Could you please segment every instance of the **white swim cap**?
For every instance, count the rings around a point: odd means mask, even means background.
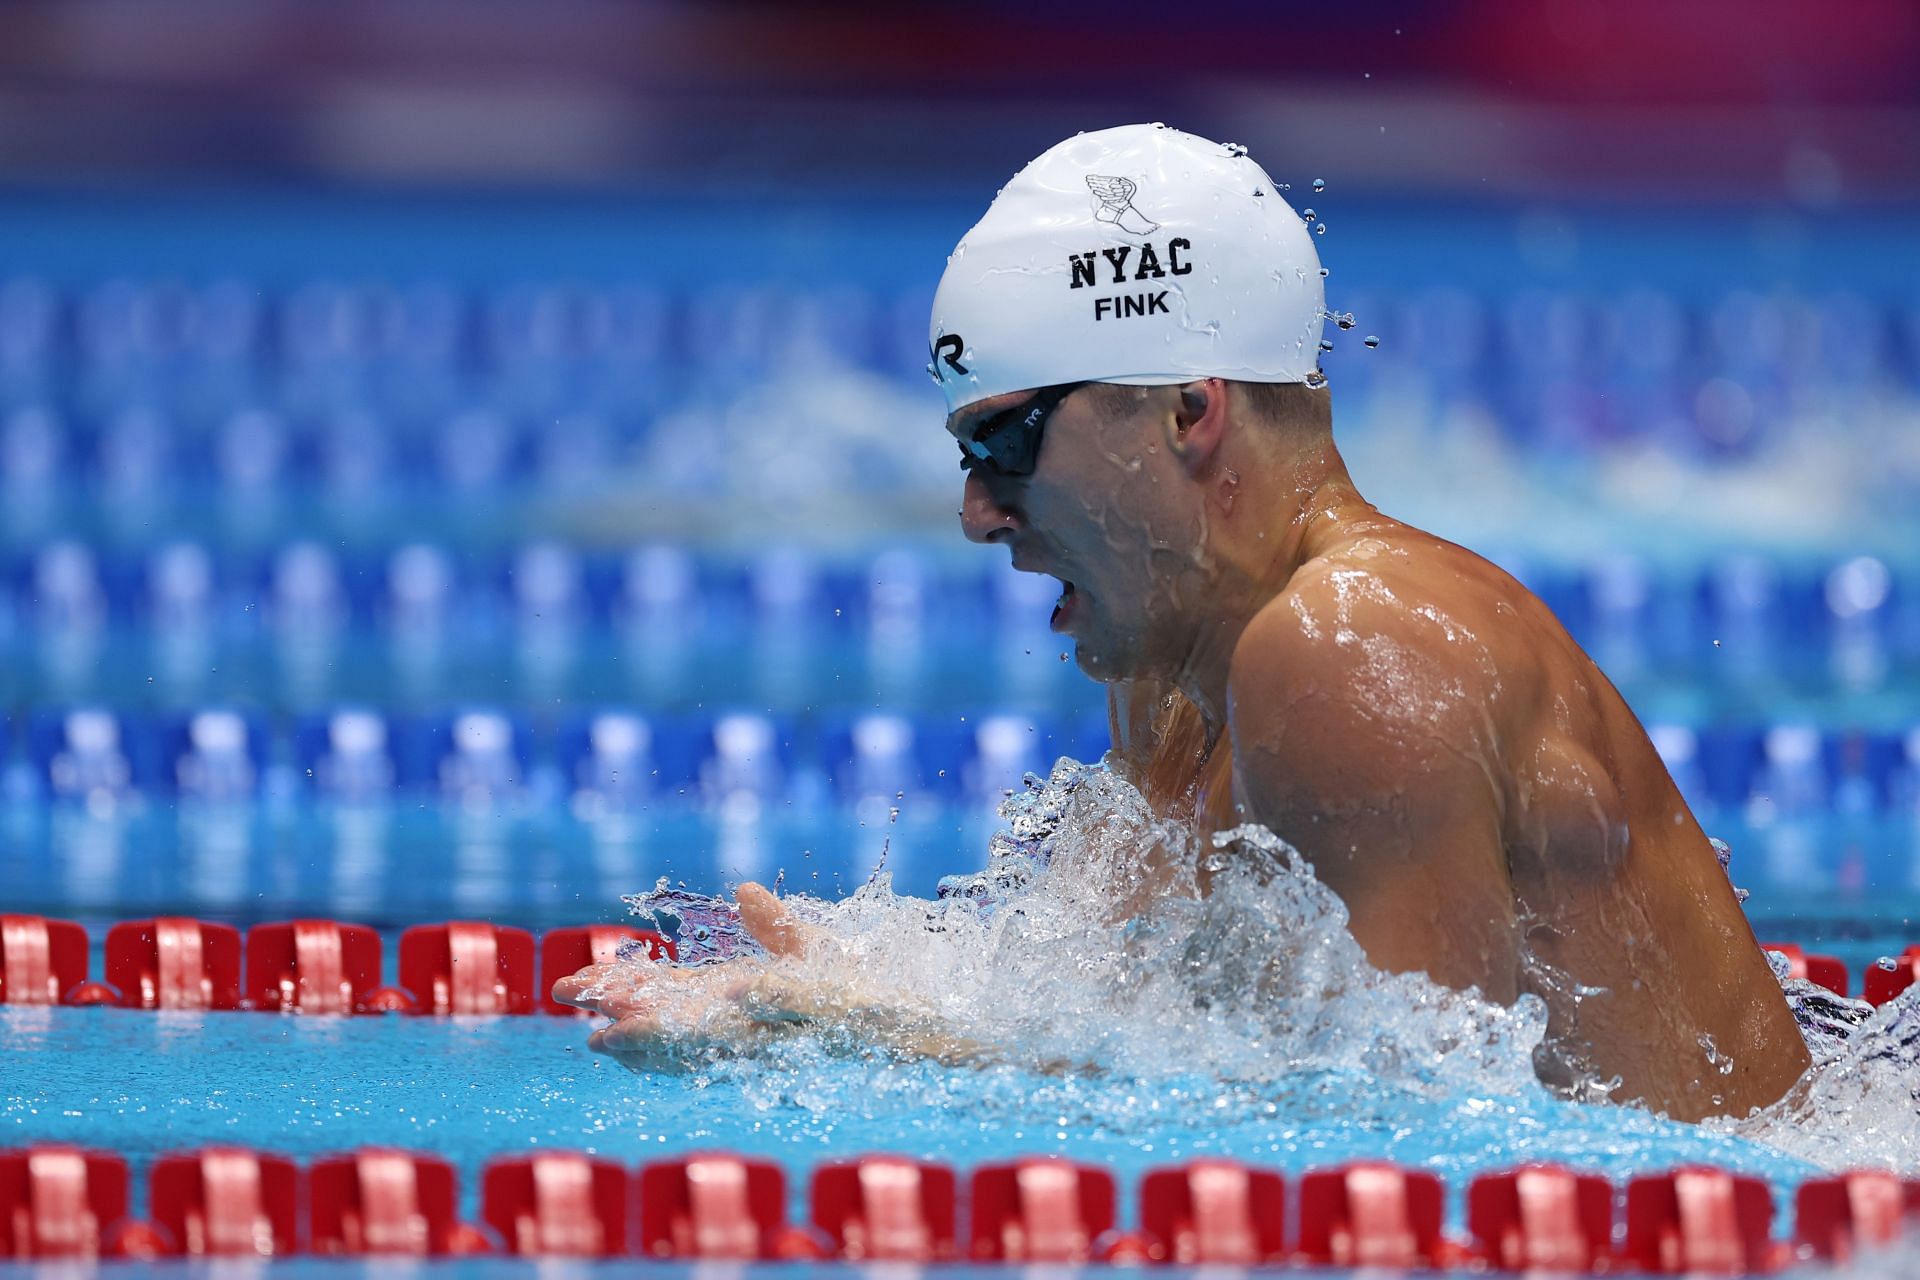
[[[931,372],[946,394],[949,412],[1006,392],[1090,379],[1136,386],[1174,384],[1212,376],[1266,384],[1316,381],[1325,296],[1320,264],[1307,226],[1245,150],[1152,123],[1077,135],[1051,148],[1016,174],[950,256],[936,295],[930,328]]]

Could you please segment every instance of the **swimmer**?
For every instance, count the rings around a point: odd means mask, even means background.
[[[1545,606],[1509,575],[1472,553],[1378,512],[1358,491],[1333,440],[1330,391],[1319,369],[1324,279],[1309,229],[1247,153],[1154,124],[1083,134],[1054,147],[1016,175],[952,255],[935,300],[929,343],[966,473],[960,522],[970,540],[1009,548],[1015,568],[1060,579],[1053,629],[1074,638],[1080,667],[1109,686],[1114,765],[1163,813],[1189,819],[1201,833],[1259,822],[1296,847],[1349,910],[1351,930],[1372,963],[1508,1003],[1532,992],[1550,1012],[1537,1072],[1565,1092],[1639,1103],[1679,1120],[1746,1111],[1779,1099],[1810,1063],[1799,1031],[1712,849],[1633,712]],[[702,970],[586,971],[557,985],[556,996],[616,1019],[593,1044],[638,1066],[656,1065],[675,1032],[658,1017],[660,983],[698,983],[709,1000],[740,1010],[732,1033],[805,1012],[808,997],[843,1008],[883,1009],[874,994],[767,992],[760,960]],[[763,888],[741,887],[742,920],[774,957],[809,943]],[[914,1023],[908,1049],[963,1060],[968,1052]]]

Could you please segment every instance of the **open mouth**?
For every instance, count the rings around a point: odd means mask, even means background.
[[[1050,622],[1051,629],[1058,630],[1063,628],[1072,615],[1077,598],[1077,592],[1075,586],[1071,581],[1062,579],[1062,590],[1055,604]]]

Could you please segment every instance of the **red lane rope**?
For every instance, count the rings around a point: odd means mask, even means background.
[[[655,958],[676,956],[674,944],[658,932],[608,924],[567,927],[541,934],[485,922],[459,921],[411,926],[400,935],[398,986],[381,986],[385,950],[379,932],[367,926],[319,918],[260,924],[242,934],[232,926],[180,917],[120,922],[107,932],[104,983],[88,979],[89,936],[76,922],[0,913],[0,1004],[110,1004],[139,1009],[249,1010],[321,1015],[388,1013],[484,1016],[573,1013],[550,998],[553,982],[587,965],[614,960],[623,945],[639,945]],[[1920,980],[1920,943],[1866,968],[1861,998],[1883,1005]],[[1849,995],[1849,974],[1840,960],[1788,943],[1765,943],[1764,948],[1785,954],[1792,976],[1809,979],[1843,996]]]
[[[104,982],[89,979],[89,936],[78,923],[28,915],[0,915],[0,1005],[107,1005],[149,1010],[247,1010],[317,1015],[392,1013],[477,1016],[564,1015],[577,1012],[550,999],[553,982],[589,964],[611,961],[628,945],[640,946],[653,958],[675,958],[675,945],[657,932],[607,924],[553,929],[537,940],[530,931],[483,922],[459,921],[411,926],[399,937],[398,986],[383,986],[384,944],[378,932],[367,926],[317,918],[262,924],[241,933],[233,926],[181,917],[119,922],[106,937]]]
[[[884,1154],[819,1165],[811,1173],[809,1222],[786,1221],[787,1173],[774,1162],[720,1151],[627,1166],[583,1153],[551,1152],[496,1158],[483,1168],[480,1224],[460,1221],[458,1176],[450,1162],[425,1153],[377,1147],[317,1158],[308,1164],[233,1146],[162,1156],[151,1168],[148,1218],[130,1217],[128,1161],[112,1153],[43,1145],[0,1152],[0,1259],[334,1255],[433,1258],[488,1253],[540,1256],[1050,1264],[1145,1263],[1239,1266],[1303,1266],[1759,1274],[1802,1261],[1839,1261],[1920,1228],[1920,1180],[1863,1170],[1800,1184],[1792,1239],[1774,1237],[1772,1196],[1763,1180],[1701,1165],[1632,1177],[1620,1195],[1604,1177],[1544,1164],[1479,1175],[1467,1189],[1466,1239],[1442,1232],[1444,1185],[1432,1172],[1364,1160],[1304,1173],[1291,1188],[1282,1173],[1213,1157],[1149,1171],[1138,1184],[1138,1230],[1117,1230],[1118,1182],[1107,1169],[1050,1156],[978,1166],[964,1179],[950,1166]]]

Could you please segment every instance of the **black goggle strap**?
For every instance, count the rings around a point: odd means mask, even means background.
[[[1086,383],[1057,384],[1042,389],[1026,402],[988,418],[974,432],[970,439],[961,443],[963,471],[985,462],[1006,475],[1030,474],[1035,464],[1042,430],[1047,419],[1066,396]]]

